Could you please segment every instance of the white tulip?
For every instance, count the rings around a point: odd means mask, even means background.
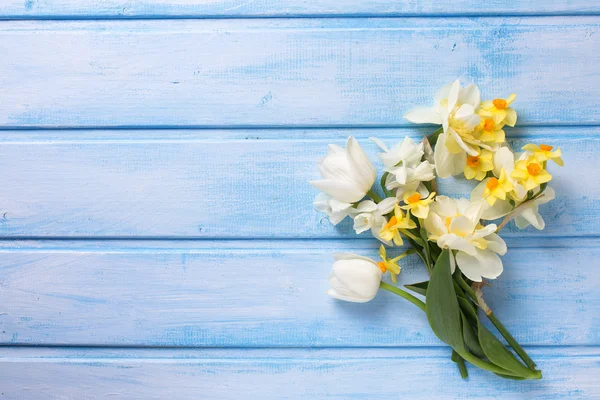
[[[326,292],[330,296],[340,300],[362,303],[367,302],[373,299],[377,293],[383,273],[376,263],[371,259],[350,253],[336,253],[334,256],[335,261],[333,265],[333,270],[329,277],[331,288]]]
[[[350,136],[347,141],[346,149],[334,144],[330,144],[328,150],[328,155],[318,163],[320,173],[323,179],[310,182],[313,186],[335,199],[345,203],[353,203],[362,200],[365,196],[367,192],[371,189],[376,178],[376,171],[366,154],[354,137]]]

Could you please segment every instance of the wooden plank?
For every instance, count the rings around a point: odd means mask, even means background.
[[[373,160],[377,160],[378,148],[367,140],[368,136],[377,136],[391,144],[405,136],[420,131],[405,129],[356,130],[292,130],[200,131],[186,130],[104,132],[98,131],[2,132],[0,144],[0,170],[11,172],[4,176],[0,193],[0,236],[5,237],[40,237],[255,238],[355,238],[350,220],[334,228],[325,217],[313,209],[312,202],[317,193],[307,182],[318,177],[316,162],[326,151],[327,142],[343,144],[347,135],[354,134],[361,140]],[[565,168],[552,166],[557,199],[541,209],[549,224],[543,234],[531,228],[518,233],[508,230],[504,235],[585,236],[600,234],[600,183],[596,177],[597,155],[600,151],[599,127],[574,128],[530,128],[514,131],[513,147],[520,148],[526,141],[543,142],[562,147],[566,162]],[[469,195],[473,183],[462,180],[447,180],[440,186],[442,194]]]
[[[364,304],[343,303],[329,298],[326,293],[333,251],[352,251],[377,258],[377,244],[373,241],[229,241],[225,242],[201,241],[90,241],[26,242],[2,242],[0,261],[0,345],[46,345],[232,347],[273,347],[438,346],[442,344],[432,333],[424,315],[419,309],[387,292],[379,293],[374,301]],[[600,345],[600,305],[597,288],[600,282],[596,261],[600,255],[599,239],[558,240],[548,244],[520,239],[508,242],[510,251],[504,258],[505,272],[486,292],[486,298],[501,320],[520,342],[527,345]],[[427,277],[421,262],[415,255],[402,262],[401,284],[423,281]]]
[[[544,380],[523,382],[504,380],[471,367],[469,381],[461,380],[455,365],[449,359],[449,351],[443,348],[409,349],[312,350],[308,349],[254,350],[204,350],[68,349],[18,349],[4,348],[0,350],[1,390],[4,399],[90,399],[123,398],[131,399],[198,398],[215,400],[226,399],[395,399],[401,398],[422,399],[449,399],[464,398],[467,391],[469,399],[507,399],[527,397],[534,399],[598,399],[600,395],[597,377],[600,372],[600,354],[597,348],[534,348],[529,350],[544,372]]]
[[[177,126],[217,127],[277,126],[406,126],[402,114],[418,104],[429,104],[438,88],[457,77],[478,82],[487,97],[507,96],[512,90],[518,92],[517,108],[523,124],[600,124],[600,110],[595,99],[600,98],[600,86],[592,83],[600,79],[600,43],[597,39],[599,17],[548,18],[539,18],[361,19],[282,19],[123,21],[13,21],[0,24],[0,94],[3,100],[0,122],[4,127]]]
[[[0,5],[0,17],[5,18],[164,18],[242,17],[336,16],[412,16],[435,15],[445,16],[464,15],[540,15],[583,14],[600,12],[600,5],[593,1],[575,0],[557,0],[542,2],[535,0],[521,0],[508,4],[500,0],[491,0],[484,3],[473,0],[457,0],[450,3],[437,2],[432,0],[392,2],[380,0],[347,0],[342,2],[333,0],[320,1],[300,0],[280,0],[275,2],[267,0],[216,0],[208,2],[204,0],[191,0],[174,2],[166,0],[140,0],[133,2],[129,0],[101,0],[82,2],[75,0],[55,0],[49,1],[27,0],[4,0]]]

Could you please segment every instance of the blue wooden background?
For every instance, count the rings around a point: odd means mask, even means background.
[[[600,66],[600,2],[596,0],[445,1],[331,0],[138,0],[3,0],[0,4],[0,399],[263,399],[600,398],[600,246]],[[374,135],[389,142],[429,131],[406,123],[401,115],[414,105],[428,104],[438,88],[457,77],[479,83],[487,98],[518,92],[519,128],[508,131],[513,145],[542,141],[562,148],[567,166],[554,170],[557,199],[542,210],[548,224],[545,232],[508,230],[504,273],[486,292],[497,314],[539,363],[545,379],[533,382],[506,381],[472,369],[468,383],[461,380],[447,348],[435,338],[420,310],[385,293],[363,305],[336,302],[325,295],[332,251],[349,250],[375,256],[377,243],[366,235],[356,238],[349,223],[336,228],[311,208],[314,191],[306,182],[317,177],[316,160],[331,142],[342,144],[349,133],[362,140],[374,160],[378,150],[365,139]],[[420,281],[425,275],[417,259],[407,258],[400,282]],[[465,182],[441,185],[447,194],[467,193]]]

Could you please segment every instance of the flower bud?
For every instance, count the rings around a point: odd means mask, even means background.
[[[363,303],[372,300],[377,293],[383,273],[376,263],[371,259],[350,253],[336,253],[334,256],[335,260],[329,280],[331,287],[326,293],[330,296],[340,300]]]

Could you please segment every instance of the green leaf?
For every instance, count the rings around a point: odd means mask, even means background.
[[[467,299],[463,297],[459,297],[458,299],[460,307],[463,312],[469,319],[477,321],[478,320],[477,313],[474,307]]]
[[[406,288],[421,295],[426,296],[427,286],[428,288],[429,281],[423,281],[425,282],[414,283],[416,284],[404,285],[405,289]]]
[[[439,339],[448,344],[460,354],[466,351],[462,330],[462,323],[459,305],[454,288],[450,267],[450,253],[447,249],[442,252],[435,265],[426,292],[426,312],[428,320],[433,331]]]
[[[465,314],[461,312],[461,314],[463,325],[463,335],[464,341],[469,351],[479,358],[485,358],[486,356],[481,347],[479,341],[478,337],[473,326],[469,322]],[[477,319],[475,319],[474,323],[477,327]]]
[[[479,342],[483,351],[488,359],[493,363],[498,366],[525,378],[532,378],[532,374],[536,374],[523,365],[489,330],[487,330],[480,321],[478,324],[478,332]]]

